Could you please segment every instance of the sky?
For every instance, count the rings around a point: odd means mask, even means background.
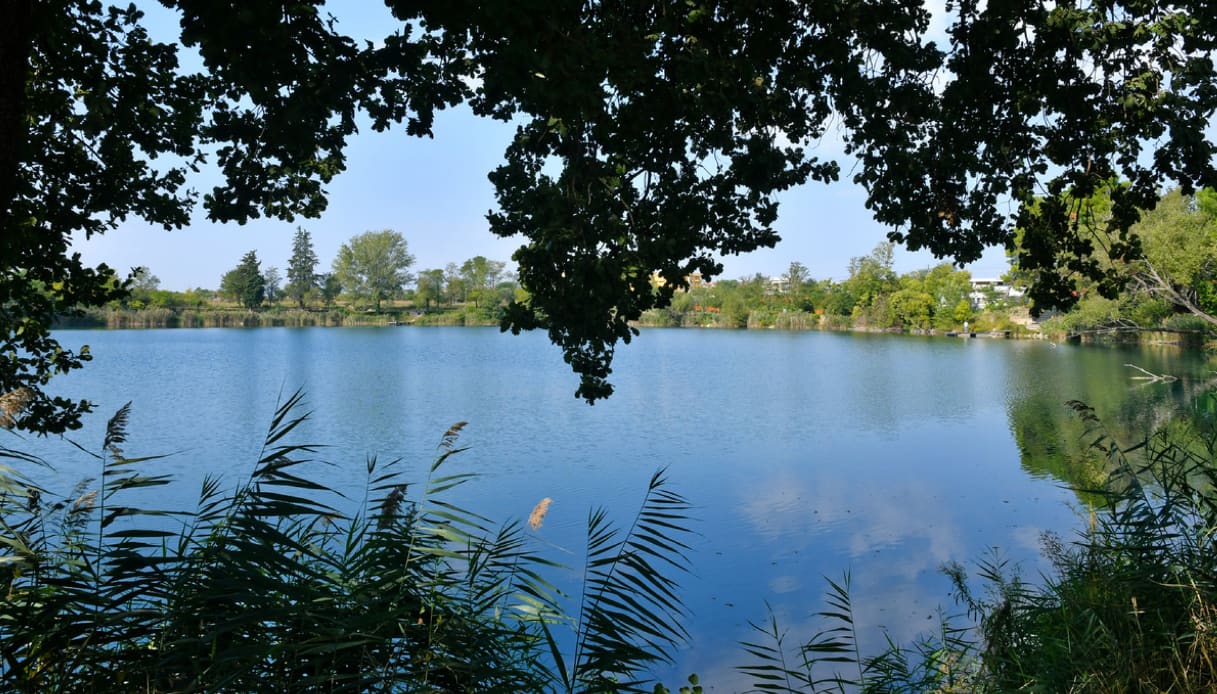
[[[408,137],[402,128],[382,134],[366,128],[348,142],[347,169],[328,185],[329,205],[320,218],[286,222],[262,219],[243,225],[210,223],[200,208],[187,228],[170,232],[134,219],[103,235],[73,243],[88,264],[106,263],[123,273],[144,266],[160,279],[163,289],[218,288],[222,275],[237,265],[244,253],[255,249],[264,269],[274,266],[284,275],[296,226],[309,230],[320,262],[319,271],[327,271],[341,244],[362,232],[392,229],[402,234],[416,260],[413,271],[458,264],[477,255],[507,262],[523,239],[500,239],[489,232],[485,214],[495,208],[493,189],[486,175],[499,163],[515,126],[475,117],[465,106],[437,114],[433,139]],[[885,238],[886,228],[873,221],[865,207],[865,190],[847,181],[852,161],[843,157],[839,140],[829,133],[812,154],[840,162],[844,181],[833,184],[811,183],[781,194],[777,229],[783,239],[775,248],[722,258],[726,279],[783,274],[793,260],[805,264],[816,279],[845,279],[850,258],[866,255]],[[384,36],[391,26],[382,5],[332,2],[340,28],[359,36]],[[148,30],[159,40],[173,40],[175,17],[155,4],[140,3],[148,13]],[[997,277],[1008,269],[1003,250],[989,249],[981,260],[967,267],[975,277]],[[913,253],[898,247],[894,262],[898,273],[921,269],[940,263],[928,252]],[[204,171],[192,184],[204,192],[216,174]]]

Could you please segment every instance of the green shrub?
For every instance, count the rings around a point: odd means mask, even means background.
[[[1173,306],[1167,300],[1157,297],[1139,297],[1134,301],[1130,301],[1125,310],[1131,321],[1142,327],[1155,327],[1164,324],[1173,314]]]
[[[1021,327],[1014,323],[1007,314],[999,312],[986,311],[974,317],[971,329],[976,332],[982,332],[1012,330]]]
[[[639,320],[639,324],[650,327],[677,327],[681,325],[681,321],[682,315],[673,308],[654,308],[643,312]]]
[[[1045,321],[1044,330],[1051,333],[1073,333],[1125,324],[1120,309],[1119,302],[1098,296],[1087,296],[1078,303],[1074,309],[1069,312]]]
[[[1198,316],[1191,314],[1174,314],[1163,322],[1163,327],[1173,330],[1202,332],[1211,333],[1214,331],[1214,325]]]

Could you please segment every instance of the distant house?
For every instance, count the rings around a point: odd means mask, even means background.
[[[987,306],[991,297],[1012,298],[1022,298],[1026,292],[1009,284],[1002,279],[982,278],[973,278],[971,282],[971,290],[969,297],[972,307],[980,310]]]
[[[785,275],[781,276],[776,276],[768,279],[767,291],[771,294],[782,294],[788,292],[790,289],[790,284],[789,277]]]

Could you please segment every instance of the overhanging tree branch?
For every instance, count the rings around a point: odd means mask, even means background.
[[[1212,325],[1217,326],[1217,318],[1202,309],[1185,291],[1181,291],[1175,284],[1165,277],[1147,260],[1141,260],[1143,269],[1134,275],[1134,280],[1145,292],[1161,296],[1174,305],[1182,308]]]

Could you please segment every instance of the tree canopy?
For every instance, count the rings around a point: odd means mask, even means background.
[[[376,310],[380,310],[382,300],[402,291],[404,287],[415,279],[409,271],[415,257],[408,252],[406,242],[400,233],[392,230],[383,230],[376,232],[369,231],[356,236],[341,246],[333,263],[333,273],[347,292],[356,299],[373,302]]]
[[[434,268],[421,271],[417,278],[416,301],[422,301],[425,308],[430,308],[432,303],[439,304],[444,298],[444,270]]]
[[[1139,240],[1131,230],[1143,210],[1153,209],[1166,182],[1174,182],[1187,193],[1214,183],[1214,145],[1208,131],[1217,102],[1217,77],[1213,65],[1217,17],[1204,3],[1080,2],[987,3],[965,0],[956,6],[947,46],[938,50],[929,72],[882,64],[870,79],[877,99],[869,103],[853,102],[844,108],[850,150],[861,160],[855,179],[866,186],[877,219],[896,227],[890,238],[962,261],[975,260],[986,245],[1003,245],[1018,252],[1017,263],[1031,280],[1030,293],[1038,308],[1066,307],[1076,301],[1078,283],[1092,283],[1105,295],[1115,295],[1123,281],[1121,273],[1095,255],[1127,262],[1141,256]],[[1112,208],[1099,224],[1084,208],[1100,191],[1110,198]],[[1014,245],[1014,228],[1022,230],[1021,244]]]
[[[229,296],[246,308],[252,310],[260,306],[267,297],[267,289],[268,283],[260,268],[260,262],[256,255],[256,251],[251,250],[243,256],[238,266],[228,272],[222,277],[220,289],[221,293]]]
[[[506,264],[502,261],[489,260],[483,256],[479,255],[464,262],[460,268],[461,278],[469,295],[468,298],[474,302],[475,306],[492,302],[495,296],[495,291],[503,276]]]
[[[1198,190],[1195,195],[1185,195],[1177,188],[1164,193],[1152,210],[1144,211],[1131,230],[1135,235],[1141,251],[1132,259],[1110,255],[1100,250],[1092,253],[1091,261],[1101,265],[1104,272],[1128,283],[1133,293],[1160,298],[1176,311],[1189,313],[1217,326],[1217,211],[1217,195],[1210,189]],[[1082,212],[1088,225],[1099,226],[1105,224],[1112,213],[1112,201],[1104,190],[1086,200]],[[1081,285],[1078,295],[1083,295],[1098,287]],[[1021,267],[1015,265],[1015,275],[1022,275]],[[1021,235],[1015,241],[1022,243]]]
[[[1217,210],[1175,190],[1166,194],[1155,209],[1147,213],[1134,229],[1143,240],[1144,254],[1140,262],[1133,263],[1130,268],[1137,286],[1165,298],[1173,305],[1213,324],[1217,323],[1217,243]]]
[[[988,245],[1013,246],[1014,228],[1024,229],[1019,259],[1040,305],[1067,304],[1078,281],[1088,277],[1113,292],[1121,279],[1091,260],[1096,247],[1113,258],[1135,258],[1140,246],[1130,228],[1168,181],[1190,191],[1217,183],[1208,128],[1217,102],[1217,75],[1212,62],[1217,18],[1205,2],[952,2],[945,45],[929,40],[930,14],[920,0],[779,1],[758,3],[669,0],[627,4],[385,0],[400,24],[381,40],[359,42],[323,12],[321,0],[266,2],[161,0],[180,17],[181,44],[198,50],[206,69],[197,75],[179,68],[178,46],[151,41],[135,8],[118,9],[85,0],[12,0],[0,31],[0,304],[4,310],[0,393],[26,388],[34,395],[24,424],[59,431],[74,423],[82,405],[50,400],[41,389],[51,374],[78,366],[84,356],[63,350],[48,332],[54,314],[121,295],[109,267],[88,268],[67,252],[70,236],[105,232],[132,215],[169,228],[183,226],[198,201],[212,220],[241,222],[263,214],[287,220],[324,211],[326,184],[345,167],[343,149],[362,113],[376,130],[400,126],[409,135],[429,135],[436,111],[464,102],[480,115],[519,123],[502,165],[490,173],[499,205],[488,217],[492,233],[523,240],[514,257],[527,298],[507,308],[504,330],[546,329],[581,379],[577,394],[590,401],[609,394],[612,354],[643,310],[666,304],[694,271],[708,280],[721,272],[720,257],[776,244],[777,193],[809,180],[835,180],[839,166],[813,157],[810,149],[837,123],[876,218],[891,227],[891,239],[966,263]],[[1112,214],[1102,227],[1087,226],[1077,203],[1112,181]],[[200,196],[187,186],[186,173],[212,158],[224,181]],[[654,271],[667,281],[656,291],[648,280]]]

